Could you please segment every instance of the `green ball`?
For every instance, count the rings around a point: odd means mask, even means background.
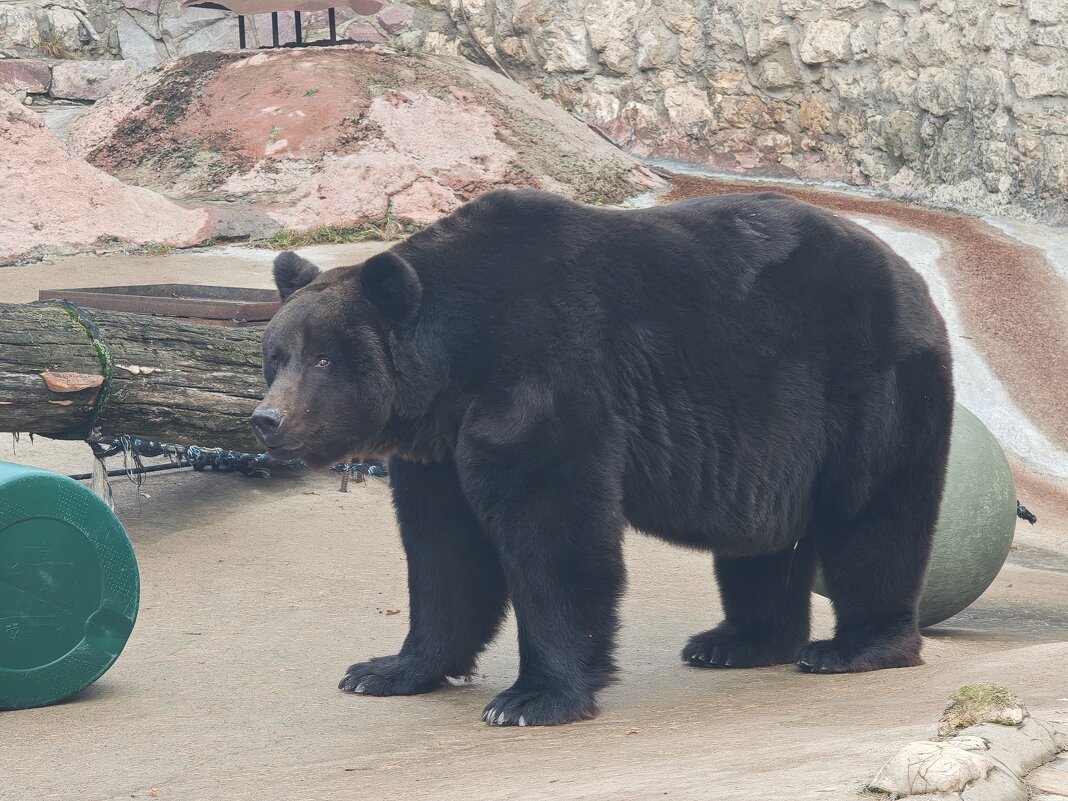
[[[139,576],[133,549],[123,527],[109,507],[88,488],[62,475],[0,461],[0,709],[24,708],[56,703],[89,686],[108,670],[119,656],[133,628],[139,604]]]
[[[976,416],[958,403],[955,409],[946,484],[934,538],[933,548],[925,584],[919,606],[919,625],[925,627],[944,621],[968,607],[990,586],[1002,567],[1010,550],[1015,530],[1017,497],[1014,481],[1003,451],[995,438]],[[826,596],[821,574],[817,573],[813,591]]]

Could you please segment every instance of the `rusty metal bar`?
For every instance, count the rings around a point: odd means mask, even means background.
[[[157,284],[152,285],[43,290],[39,292],[39,300],[66,300],[90,309],[114,311],[180,318],[222,325],[262,324],[269,320],[280,306],[275,291],[232,287],[214,287],[178,284]]]

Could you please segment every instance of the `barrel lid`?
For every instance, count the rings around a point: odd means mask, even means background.
[[[122,524],[107,505],[86,487],[63,475],[0,461],[0,709],[24,708],[56,703],[89,686],[108,670],[119,656],[133,628],[139,604],[139,576],[134,552]]]

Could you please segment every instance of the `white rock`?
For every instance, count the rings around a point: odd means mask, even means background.
[[[814,11],[823,8],[824,4],[822,0],[783,0],[781,5],[783,13],[790,17],[797,17],[807,12]]]
[[[171,55],[185,55],[196,52],[219,50],[228,50],[239,49],[239,37],[237,25],[232,18],[226,18],[218,21],[214,24],[197,30],[184,38],[170,42],[168,48]]]
[[[1054,65],[1047,65],[1021,58],[1014,58],[1012,65],[1013,83],[1020,97],[1028,99],[1043,97],[1068,97],[1068,63],[1061,63]]]
[[[965,87],[965,79],[963,73],[955,69],[925,68],[921,70],[916,83],[915,94],[916,103],[921,108],[938,116],[948,116],[955,113],[964,105]]]
[[[671,125],[677,129],[687,131],[693,126],[713,120],[714,116],[708,102],[707,96],[705,92],[692,84],[687,83],[670,87],[664,90],[663,101]]]
[[[745,42],[746,51],[749,58],[755,61],[772,53],[781,47],[789,43],[789,27],[782,25],[769,26],[762,25],[756,28],[751,29],[746,33]]]
[[[960,793],[971,782],[986,777],[996,765],[988,756],[947,743],[927,742],[914,742],[906,745],[878,772],[870,786],[874,790],[905,795],[942,792],[949,793]]]
[[[779,61],[769,59],[761,63],[759,71],[759,80],[762,86],[767,89],[780,89],[800,84],[800,76],[795,66],[791,63],[786,66]]]
[[[32,51],[36,52],[40,44],[40,34],[33,8],[25,5],[0,3],[0,51],[5,51],[13,55],[28,55]]]
[[[118,13],[117,29],[121,53],[124,60],[133,63],[139,71],[151,68],[165,59],[166,53],[161,43],[157,46],[157,40],[138,24],[129,12],[123,10]]]
[[[113,61],[62,61],[55,64],[52,71],[53,80],[51,91],[52,96],[65,99],[94,100],[101,98],[140,72],[134,63],[120,60]]]
[[[1068,22],[1068,0],[1027,0],[1027,8],[1029,20],[1045,24],[1052,24]]]
[[[643,70],[656,69],[661,69],[673,63],[679,55],[678,36],[662,25],[656,25],[639,31],[636,38],[636,60],[638,68]]]
[[[590,66],[589,47],[585,25],[564,19],[556,19],[541,31],[540,48],[544,58],[543,69],[549,73],[572,72],[583,72]]]
[[[576,102],[575,109],[586,119],[592,122],[603,124],[611,122],[619,117],[621,106],[618,96],[619,89],[614,80],[597,75],[589,87]]]
[[[179,16],[165,17],[161,24],[162,31],[167,39],[181,39],[201,29],[212,25],[222,18],[229,18],[232,25],[236,28],[238,23],[235,18],[220,10],[197,8],[182,9]],[[292,15],[280,14],[280,23],[287,17],[291,18]],[[257,15],[257,17],[262,16],[269,20],[269,15]]]
[[[799,48],[801,60],[808,64],[814,64],[844,60],[849,54],[849,39],[852,29],[850,22],[838,20],[816,20],[807,26]]]

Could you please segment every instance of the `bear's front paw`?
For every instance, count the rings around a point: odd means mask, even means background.
[[[339,689],[358,694],[377,696],[409,695],[427,692],[443,685],[447,679],[444,674],[429,669],[412,658],[399,655],[379,657],[350,666],[338,685]]]
[[[583,697],[554,690],[539,689],[535,690],[512,687],[496,696],[484,709],[482,720],[491,725],[518,726],[559,725],[588,719],[596,716],[597,708],[592,697]]]
[[[698,667],[735,668],[748,668],[792,663],[797,660],[802,644],[794,639],[771,636],[762,637],[753,635],[747,636],[737,633],[723,626],[693,636],[681,652],[682,661]]]

